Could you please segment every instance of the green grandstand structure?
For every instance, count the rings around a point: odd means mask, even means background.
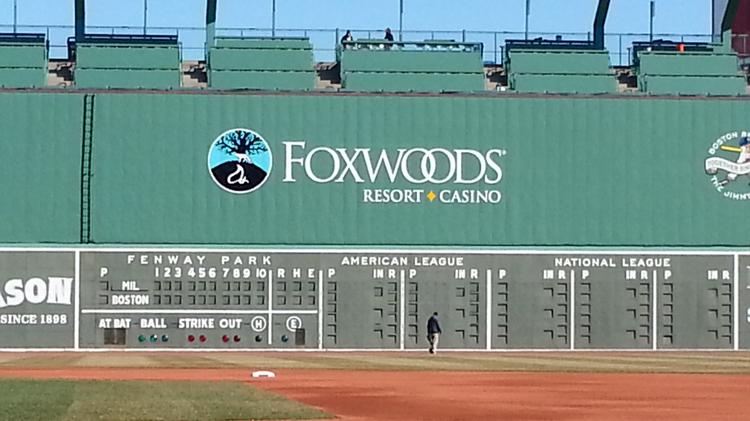
[[[591,39],[505,39],[499,60],[486,63],[486,44],[464,39],[382,40],[367,36],[337,45],[334,62],[319,63],[311,38],[220,34],[216,26],[217,0],[207,0],[203,60],[186,60],[179,35],[98,33],[86,26],[84,0],[76,0],[75,32],[65,44],[66,57],[51,58],[46,34],[14,32],[0,35],[0,350],[108,350],[424,350],[427,317],[438,310],[444,330],[440,345],[450,350],[750,350],[750,233],[745,226],[750,197],[750,98],[733,27],[747,0],[725,1],[717,37],[708,42],[656,39],[632,44],[630,66],[613,66],[604,39],[609,0],[598,2]]]

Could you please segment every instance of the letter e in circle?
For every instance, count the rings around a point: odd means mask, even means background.
[[[302,328],[302,320],[297,316],[290,316],[286,321],[286,325],[287,329],[291,332],[296,332],[298,328],[299,329]]]

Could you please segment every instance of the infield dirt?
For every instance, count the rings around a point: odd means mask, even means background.
[[[0,376],[26,378],[134,380],[181,380],[186,381],[239,380],[249,385],[277,393],[337,415],[339,419],[347,421],[430,420],[438,421],[459,420],[582,420],[614,421],[619,420],[750,420],[750,407],[745,403],[750,387],[750,375],[635,373],[556,373],[524,372],[325,370],[311,369],[277,369],[275,379],[251,379],[248,368],[183,368],[68,368],[0,367]]]

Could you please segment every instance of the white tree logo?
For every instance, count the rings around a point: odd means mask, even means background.
[[[214,182],[226,191],[239,194],[251,192],[258,189],[267,179],[272,167],[272,158],[269,145],[259,134],[249,129],[238,128],[224,132],[216,138],[209,149],[208,158],[208,168]]]

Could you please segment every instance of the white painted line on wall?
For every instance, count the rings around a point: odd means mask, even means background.
[[[263,315],[304,314],[318,314],[318,310],[273,310],[272,312],[268,310],[215,310],[203,309],[189,310],[167,309],[82,309],[81,314],[184,314],[189,315],[193,314],[224,315],[249,315],[256,314]]]
[[[658,289],[657,270],[653,270],[652,291],[652,350],[657,350],[658,342]]]
[[[739,255],[735,253],[734,258],[733,301],[733,308],[734,312],[733,316],[733,350],[739,350],[739,328],[740,320],[739,313],[740,315],[739,302]]]
[[[405,285],[405,271],[401,269],[400,284],[400,292],[399,296],[400,300],[400,334],[399,349],[404,351],[405,347]]]
[[[321,350],[323,349],[323,323],[324,319],[323,312],[324,307],[323,298],[324,297],[323,290],[324,283],[323,282],[323,270],[319,270],[318,289],[318,349]]]
[[[399,351],[395,348],[329,348],[322,350],[314,348],[123,348],[81,348],[77,350],[70,348],[0,348],[0,352],[15,353],[37,352],[41,353],[48,352],[74,352],[97,353],[156,353],[160,352],[183,353],[209,352],[224,353],[251,352],[286,352],[335,353],[358,352],[391,352]],[[569,349],[550,349],[528,348],[507,349],[499,348],[488,351],[484,349],[447,349],[443,348],[440,352],[484,353],[571,353]],[[657,353],[685,353],[706,352],[731,353],[735,351],[727,348],[699,348],[695,349],[660,349]],[[608,353],[635,353],[644,352],[644,349],[625,348],[627,349],[612,348],[614,349],[586,349],[585,352]],[[406,349],[402,352],[424,352],[420,349]]]
[[[693,250],[679,250],[675,251],[626,248],[607,250],[604,246],[598,250],[550,249],[541,248],[537,249],[518,249],[456,248],[444,249],[439,247],[431,248],[394,248],[386,246],[379,248],[308,248],[304,247],[284,248],[272,247],[260,249],[256,248],[247,248],[243,249],[218,247],[212,248],[160,248],[153,245],[145,245],[141,248],[127,247],[100,247],[83,248],[61,247],[0,247],[0,252],[9,251],[68,252],[74,251],[100,253],[159,253],[180,252],[203,253],[295,253],[317,253],[326,254],[357,253],[361,254],[372,253],[391,254],[395,253],[410,254],[456,254],[479,255],[578,255],[582,254],[593,255],[664,255],[687,256],[734,256],[733,251]]]
[[[570,350],[575,350],[575,270],[571,270],[570,283],[570,301],[569,322],[570,330],[569,328],[570,342]]]
[[[268,340],[268,344],[271,345],[273,344],[273,307],[272,303],[273,299],[273,271],[270,269],[268,279]]]
[[[486,343],[485,350],[491,350],[492,346],[492,281],[492,270],[488,269],[486,273],[486,327],[485,325],[486,333]]]
[[[78,350],[80,347],[80,301],[81,297],[80,280],[80,252],[75,250],[74,257],[75,265],[74,274],[75,291],[76,291],[74,303],[74,321],[73,342],[74,350]]]

